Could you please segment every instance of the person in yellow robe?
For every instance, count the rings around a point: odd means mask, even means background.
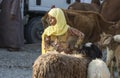
[[[58,8],[55,8],[51,9],[48,13],[48,19],[50,26],[47,27],[44,31],[42,35],[42,54],[43,54],[49,51],[54,51],[54,50],[60,53],[61,52],[67,53],[68,54],[72,54],[74,50],[75,51],[78,47],[79,49],[79,47],[82,42],[84,38],[84,33],[83,33],[80,31],[74,28],[69,26],[66,21],[64,14],[65,13],[61,10],[63,9]]]

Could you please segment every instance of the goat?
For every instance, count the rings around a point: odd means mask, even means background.
[[[84,46],[83,44],[79,50],[79,52],[87,56],[88,57],[92,58],[90,59],[102,58],[102,52],[98,47],[98,46],[90,42],[87,42],[89,43],[85,43]]]
[[[119,58],[120,53],[119,51],[120,51],[119,47],[120,37],[119,35],[117,35],[113,36],[109,34],[103,33],[101,36],[100,44],[102,47],[107,49],[107,56],[106,63],[110,70],[110,71],[112,78],[115,78],[114,72],[115,64],[117,64],[117,69],[119,73],[120,71],[120,66],[119,68],[120,64],[119,66],[120,59],[119,61],[120,57]],[[118,74],[119,76],[118,78],[120,77],[120,73]]]
[[[110,73],[108,68],[106,64],[103,60],[99,59],[94,59],[96,60],[93,60],[89,63],[88,68],[88,77],[86,78],[110,78]]]

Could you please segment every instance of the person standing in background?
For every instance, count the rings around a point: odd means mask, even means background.
[[[6,48],[10,51],[16,51],[20,50],[20,49],[24,44],[24,30],[21,16],[20,3],[22,1],[18,0],[3,0],[2,4],[0,5],[2,6],[1,9],[2,10],[0,14],[0,19],[1,17],[0,22],[0,47],[2,48]]]

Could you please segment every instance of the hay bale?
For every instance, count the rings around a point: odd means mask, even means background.
[[[36,60],[34,63],[33,68],[33,78],[86,78],[87,76],[87,66],[90,61],[87,57],[83,57],[82,55],[70,55],[62,54],[54,52],[50,53],[47,53],[43,55],[40,55]]]

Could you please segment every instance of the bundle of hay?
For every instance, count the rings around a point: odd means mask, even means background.
[[[47,53],[38,57],[34,63],[33,68],[33,78],[86,78],[87,76],[87,66],[90,61],[90,59],[79,54],[80,55],[72,55],[62,54],[55,52],[51,52]]]

